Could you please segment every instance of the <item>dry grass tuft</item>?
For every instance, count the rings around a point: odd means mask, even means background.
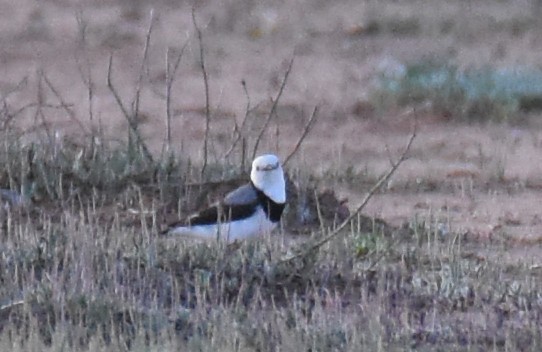
[[[8,209],[2,221],[0,255],[0,346],[5,349],[54,351],[68,348],[75,351],[146,350],[326,350],[351,351],[384,349],[389,350],[446,348],[450,350],[477,349],[537,350],[540,345],[540,320],[542,309],[539,298],[539,270],[529,265],[505,265],[475,252],[478,244],[461,235],[443,231],[441,219],[420,219],[399,229],[366,226],[367,221],[362,215],[351,222],[340,240],[328,242],[320,251],[286,262],[280,261],[295,243],[286,247],[276,239],[243,243],[235,248],[219,243],[193,243],[156,237],[160,207],[168,203],[174,189],[183,200],[189,187],[182,187],[191,172],[186,164],[172,161],[148,166],[146,172],[107,173],[109,169],[136,170],[127,166],[140,161],[103,146],[99,156],[66,148],[56,156],[34,143],[33,149],[12,144],[8,155],[2,152],[2,188],[9,179],[18,189],[21,182],[31,182],[30,206]],[[102,167],[103,172],[83,177],[82,171]],[[507,243],[495,244],[494,251],[505,251]]]

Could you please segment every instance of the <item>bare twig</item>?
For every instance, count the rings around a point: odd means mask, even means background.
[[[88,111],[89,121],[93,122],[94,118],[93,104],[94,98],[94,84],[91,71],[90,63],[87,57],[86,64],[86,75],[83,71],[83,67],[76,57],[77,68],[82,80],[87,89]]]
[[[86,41],[86,35],[87,23],[83,17],[82,12],[78,12],[76,15],[80,36],[80,46],[83,53],[84,65],[81,62],[81,60],[76,52],[75,59],[78,71],[87,91],[88,116],[90,123],[91,137],[90,135],[91,143],[90,148],[92,156],[94,154],[96,145],[96,135],[95,126],[93,125],[94,115],[94,84],[89,54]]]
[[[26,86],[28,82],[28,76],[25,76],[18,82],[16,86],[10,89],[1,96],[2,104],[2,110],[0,113],[1,124],[0,127],[0,131],[7,129],[10,124],[15,118],[19,113],[21,113],[34,103],[27,104],[13,112],[10,111],[10,107],[8,101],[10,95],[22,90]]]
[[[278,120],[279,119],[275,120],[275,154],[280,155],[280,124]]]
[[[37,126],[38,117],[40,119],[43,125],[43,129],[45,132],[49,141],[50,145],[53,146],[54,142],[53,136],[49,125],[43,112],[43,108],[46,99],[44,94],[43,85],[42,80],[43,82],[43,77],[38,71],[37,80],[37,96],[36,109],[34,117],[34,120]]]
[[[132,136],[136,137],[137,144],[141,149],[148,161],[153,162],[153,158],[138,130],[138,120],[140,97],[141,88],[147,61],[154,20],[154,12],[151,8],[149,26],[147,32],[143,55],[142,57],[140,70],[135,95],[132,104],[132,108],[131,112],[125,107],[119,95],[112,82],[112,76],[113,56],[111,53],[108,67],[107,84],[129,125],[128,143],[129,149],[133,146]]]
[[[242,128],[243,122],[241,126],[240,127],[236,120],[234,115],[232,118],[233,120],[234,125],[232,133],[232,138],[235,138],[234,139],[230,146],[225,153],[223,157],[223,159],[228,159],[233,151],[236,145],[242,136]],[[246,119],[246,114],[245,117]]]
[[[3,114],[6,116],[1,125],[0,130],[5,130],[14,119],[20,114],[31,108],[46,108],[59,109],[62,107],[58,105],[49,104],[45,104],[37,102],[29,103],[23,106],[12,112],[9,111],[9,107],[4,100]],[[28,128],[26,130],[30,132],[31,128]],[[37,115],[34,116],[37,118]]]
[[[243,131],[248,117],[250,113],[251,107],[251,102],[246,83],[247,82],[243,79],[241,82],[247,101],[245,110],[245,114],[240,127],[237,123],[234,116],[234,133],[236,136],[230,147],[226,152],[223,158],[227,159],[233,151],[237,144],[243,136]]]
[[[208,76],[207,71],[205,65],[204,48],[203,43],[202,33],[197,23],[195,13],[195,8],[192,8],[192,16],[193,24],[195,28],[197,35],[199,45],[200,65],[204,82],[205,96],[205,130],[203,152],[203,164],[200,176],[202,181],[207,167],[208,161],[208,145],[210,126],[211,113],[210,112],[210,98]]]
[[[128,110],[124,105],[120,96],[114,87],[112,80],[113,60],[113,54],[111,54],[109,60],[108,68],[107,81],[108,88],[110,89],[121,111],[127,120],[128,120],[130,127],[132,127],[130,114]]]
[[[76,115],[70,107],[65,101],[62,96],[52,83],[48,78],[45,72],[41,71],[40,74],[44,81],[51,91],[55,96],[59,102],[61,106],[73,122],[74,121],[87,135],[89,132],[87,128],[76,116]]]
[[[303,131],[300,137],[291,153],[286,157],[283,163],[283,166],[286,165],[295,154],[296,153],[311,129],[313,125],[316,120],[318,111],[318,107],[316,106],[313,111],[310,118],[305,126]]]
[[[1,96],[3,101],[6,101],[9,97],[11,95],[22,90],[24,88],[25,88],[28,83],[28,76],[24,76],[15,86],[11,88],[3,94]]]
[[[417,134],[417,125],[415,124],[414,129],[410,137],[406,146],[398,160],[394,163],[387,173],[380,178],[376,184],[372,187],[356,210],[333,231],[329,234],[310,246],[306,250],[283,259],[278,263],[284,263],[289,262],[297,258],[304,257],[312,253],[324,245],[340,235],[342,230],[362,211],[374,195],[392,176],[398,168],[407,158],[413,142]]]
[[[147,62],[150,43],[154,22],[154,9],[150,9],[150,20],[149,25],[146,36],[143,54],[141,61],[140,71],[139,72],[139,76],[136,88],[135,96],[133,102],[133,112],[132,119],[137,120],[139,112],[140,95],[142,83],[143,80]],[[137,127],[137,122],[135,122],[135,126]]]
[[[88,25],[86,20],[83,15],[83,11],[77,11],[76,15],[76,19],[79,31],[80,41],[80,45],[82,49],[84,55],[86,70],[86,74],[84,73],[82,64],[80,63],[77,54],[76,57],[76,61],[78,70],[81,77],[84,83],[87,88],[88,112],[89,116],[89,121],[93,122],[94,113],[93,109],[94,93],[94,82],[93,82],[91,66],[89,56],[86,39],[87,27]]]
[[[138,140],[138,144],[139,144],[146,158],[152,163],[153,159],[147,147],[139,133],[135,120],[124,105],[121,98],[113,84],[112,79],[113,54],[111,54],[109,60],[107,78],[107,85],[114,97],[116,102],[127,121],[131,130]]]
[[[171,148],[171,121],[172,117],[171,108],[171,98],[173,85],[176,77],[176,74],[185,50],[189,42],[188,39],[183,46],[178,54],[172,68],[169,60],[170,56],[170,49],[168,48],[166,55],[166,143],[165,147],[168,152]]]
[[[256,155],[260,142],[265,132],[272,117],[275,115],[278,104],[283,92],[292,68],[295,56],[293,55],[290,61],[282,82],[278,93],[276,97],[273,102],[271,109],[256,139],[252,154],[252,159],[254,159]]]
[[[246,170],[245,166],[247,151],[247,139],[243,137],[241,141],[242,142],[241,147],[241,170]]]

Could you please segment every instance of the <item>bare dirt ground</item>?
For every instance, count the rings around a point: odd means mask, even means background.
[[[222,155],[235,118],[239,123],[245,114],[247,98],[240,81],[245,80],[252,107],[261,104],[262,112],[277,93],[291,57],[294,64],[273,125],[261,149],[269,149],[285,156],[291,151],[314,105],[320,107],[318,122],[301,149],[292,167],[304,167],[315,173],[351,167],[357,172],[378,176],[389,167],[389,158],[398,155],[410,135],[415,117],[409,111],[375,112],[370,109],[370,93],[378,74],[402,64],[424,60],[445,60],[463,67],[490,65],[496,67],[536,66],[542,60],[542,26],[537,19],[536,7],[528,1],[365,1],[206,1],[196,3],[196,19],[202,31],[206,66],[209,76],[212,117],[213,155]],[[113,54],[113,81],[123,99],[130,101],[137,85],[151,4],[141,0],[68,1],[4,0],[0,2],[0,92],[12,111],[37,102],[50,105],[44,117],[38,118],[30,105],[16,117],[16,123],[23,128],[45,125],[63,135],[71,136],[101,128],[109,138],[125,138],[127,124],[106,83],[109,54]],[[444,230],[465,233],[490,240],[496,236],[513,236],[520,242],[537,243],[542,237],[542,216],[538,208],[542,195],[542,131],[535,115],[518,125],[493,124],[473,125],[451,123],[425,112],[418,115],[418,135],[410,159],[401,167],[386,191],[374,198],[365,212],[397,225],[419,216],[441,222]],[[171,58],[187,43],[173,89],[173,148],[199,160],[205,124],[205,92],[199,62],[199,45],[195,34],[190,2],[153,1],[155,19],[141,92],[140,127],[153,151],[161,150],[165,133],[165,110],[166,52],[171,48]],[[346,186],[329,180],[322,187],[333,187],[355,207],[365,190],[353,179]],[[74,114],[67,113],[55,93],[39,79],[42,71]],[[533,262],[542,260],[539,251],[530,251]],[[522,250],[515,258],[525,256]]]

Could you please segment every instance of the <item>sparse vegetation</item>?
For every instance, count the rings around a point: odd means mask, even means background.
[[[283,247],[277,237],[241,244],[239,248],[226,247],[219,243],[193,243],[156,237],[156,226],[162,204],[167,204],[168,192],[157,191],[172,186],[163,179],[155,179],[152,173],[104,188],[77,179],[52,162],[53,156],[45,152],[34,154],[30,162],[8,167],[2,163],[2,178],[20,182],[18,176],[43,167],[43,177],[34,178],[35,190],[52,189],[30,208],[8,208],[3,218],[0,278],[0,345],[3,349],[56,351],[165,350],[181,349],[198,350],[335,350],[339,351],[423,349],[444,348],[451,350],[538,350],[541,344],[540,331],[539,269],[528,263],[502,266],[497,259],[477,253],[478,242],[468,235],[443,232],[440,224],[447,219],[419,219],[401,228],[385,230],[371,219],[361,216],[351,222],[341,240],[332,241],[311,255],[284,262],[280,261],[293,247]],[[495,243],[490,250],[498,253],[513,245],[506,241]],[[103,165],[103,175],[118,162],[113,158]],[[77,158],[78,154],[64,148],[62,158]],[[2,160],[12,160],[15,154],[3,155]],[[110,154],[105,148],[100,153],[104,157]],[[171,170],[185,171],[176,164]]]
[[[183,40],[180,48],[168,47],[157,61],[152,32],[163,25],[165,14],[146,16],[146,2],[121,0],[120,18],[148,29],[141,37],[115,17],[93,41],[92,16],[76,15],[79,28],[77,63],[84,95],[68,98],[45,68],[1,93],[0,131],[0,351],[442,351],[540,351],[542,347],[542,263],[525,259],[523,250],[540,246],[540,239],[517,238],[503,225],[520,226],[516,214],[506,214],[486,235],[456,226],[454,195],[469,199],[468,212],[474,212],[475,195],[490,194],[497,183],[510,193],[529,182],[510,179],[507,173],[514,163],[509,150],[520,147],[520,137],[496,136],[499,150],[484,147],[474,136],[474,152],[461,144],[461,157],[445,154],[446,166],[459,158],[464,163],[445,172],[445,181],[430,173],[428,180],[408,175],[395,190],[423,194],[437,190],[452,199],[439,209],[424,200],[412,205],[415,214],[398,225],[362,212],[373,195],[393,192],[385,186],[402,162],[418,153],[425,164],[439,151],[447,151],[453,138],[431,141],[416,151],[409,149],[419,131],[415,129],[405,149],[387,145],[370,117],[363,135],[341,145],[371,143],[369,134],[375,134],[383,152],[360,151],[353,161],[341,153],[338,161],[326,161],[323,149],[317,149],[318,158],[304,160],[304,145],[323,120],[335,118],[335,124],[347,123],[320,107],[311,107],[312,115],[297,113],[293,122],[280,116],[281,101],[288,95],[288,78],[295,75],[298,54],[289,57],[268,84],[274,89],[267,105],[251,100],[250,84],[241,81],[246,105],[242,122],[233,119],[227,128],[213,128],[231,116],[220,109],[213,79],[222,73],[213,70],[213,55],[208,55],[205,36],[209,27],[236,32],[235,13],[203,22],[195,9],[190,19],[196,34]],[[401,75],[384,76],[369,102],[380,107],[411,107],[429,103],[434,114],[458,121],[512,121],[519,113],[538,111],[542,105],[542,75],[537,71],[460,70],[456,65],[425,63],[408,66]],[[291,138],[279,149],[288,173],[287,188],[289,204],[280,229],[271,236],[241,243],[195,242],[159,236],[161,225],[188,213],[244,182],[248,165],[255,154],[281,140],[285,134]],[[402,8],[409,2],[374,3],[378,11],[366,27],[345,28],[345,42],[384,36],[414,39],[433,25],[442,35],[453,35],[462,29],[454,17],[438,17],[428,26],[426,14],[386,15],[389,6]],[[182,61],[190,54],[202,90],[200,106],[176,105]],[[137,58],[118,52],[104,58],[101,87],[92,47],[120,48],[126,35],[131,44],[139,42],[145,49]],[[117,139],[102,129],[100,105],[109,102],[123,120]],[[524,16],[495,22],[495,28],[519,38],[529,32],[533,20]],[[174,133],[183,112],[205,127],[201,136],[179,141]],[[273,29],[252,35],[251,41],[264,41],[284,24],[273,11],[242,3],[273,23]],[[143,123],[165,125],[159,147],[150,145]],[[64,135],[54,127],[57,115],[66,115],[77,133]],[[139,69],[130,86],[116,68],[126,63]],[[384,158],[391,170],[375,171],[367,161],[371,155]],[[157,95],[164,111],[149,113],[143,102]],[[45,37],[33,29],[25,35],[46,41],[56,36],[53,26],[48,24]],[[33,11],[29,19],[41,26],[49,13],[42,9]],[[344,187],[352,197],[348,208],[335,190],[324,187]],[[203,150],[199,159],[181,151],[192,142]],[[398,127],[405,130],[424,124],[414,118]],[[339,137],[330,131],[336,125],[325,125],[326,143]],[[538,153],[539,137],[531,131],[531,144]],[[310,40],[329,34],[311,29]],[[17,120],[30,114],[33,119],[25,126]],[[309,46],[298,49],[301,56],[312,50]],[[220,48],[215,56],[228,57]],[[368,194],[357,204],[356,196]],[[473,162],[472,170],[461,165]],[[507,257],[515,250],[520,256]]]
[[[477,253],[477,242],[467,234],[457,234],[442,230],[443,219],[419,219],[395,229],[378,220],[359,215],[350,222],[339,239],[329,241],[318,250],[284,261],[296,245],[285,246],[275,237],[242,244],[237,248],[218,243],[193,243],[157,237],[158,225],[179,201],[186,205],[191,192],[184,184],[192,177],[198,178],[197,166],[171,158],[165,162],[148,160],[140,147],[139,154],[128,153],[132,147],[102,143],[98,146],[73,144],[63,141],[62,147],[53,145],[45,138],[26,145],[16,139],[6,139],[0,154],[1,187],[17,190],[27,187],[31,205],[3,207],[0,279],[0,347],[12,350],[76,351],[145,350],[331,350],[342,351],[424,349],[445,348],[450,349],[537,350],[541,344],[539,327],[542,308],[539,298],[538,268],[527,264],[499,266],[498,260]],[[493,245],[492,250],[498,253],[514,245],[504,240]],[[325,230],[316,239],[325,238],[334,228],[316,226]],[[221,166],[209,165],[207,178]]]

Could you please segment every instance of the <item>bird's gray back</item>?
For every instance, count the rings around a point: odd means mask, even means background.
[[[227,194],[224,199],[224,204],[229,205],[244,205],[253,203],[258,200],[258,196],[256,190],[252,184],[248,183],[248,184],[242,186]]]

